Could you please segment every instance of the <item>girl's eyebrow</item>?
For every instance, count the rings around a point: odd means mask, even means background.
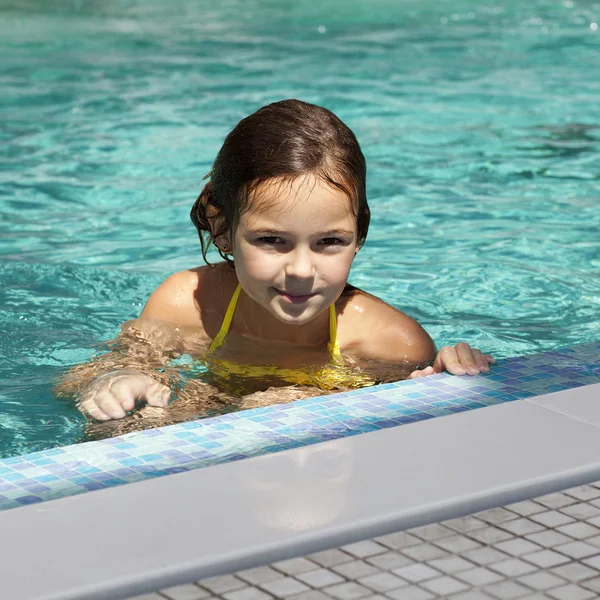
[[[269,229],[247,229],[248,233],[255,235],[272,236],[282,236],[289,235],[289,232],[277,230]],[[354,236],[355,232],[353,231],[342,229],[337,229],[316,233],[315,235],[318,237],[347,236]]]

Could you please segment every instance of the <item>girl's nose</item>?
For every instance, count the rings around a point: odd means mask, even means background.
[[[298,279],[306,279],[314,277],[314,265],[312,259],[312,252],[308,249],[299,248],[288,254],[289,259],[286,266],[286,276]]]

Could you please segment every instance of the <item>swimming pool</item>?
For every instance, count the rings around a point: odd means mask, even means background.
[[[114,335],[122,321],[137,316],[147,296],[168,273],[202,263],[198,241],[187,214],[225,134],[241,118],[264,103],[290,96],[328,106],[355,130],[369,164],[368,192],[374,218],[369,236],[350,279],[417,318],[440,345],[466,340],[502,358],[600,339],[600,252],[597,232],[600,225],[600,84],[594,75],[600,43],[600,4],[589,2],[502,2],[475,6],[465,1],[433,3],[380,1],[350,8],[339,0],[316,5],[309,0],[294,3],[229,1],[218,6],[183,0],[175,7],[163,0],[71,3],[31,1],[3,7],[0,22],[2,172],[0,183],[0,388],[0,458],[71,443],[79,438],[84,423],[75,409],[53,397],[49,381],[65,368],[91,357],[98,342]]]

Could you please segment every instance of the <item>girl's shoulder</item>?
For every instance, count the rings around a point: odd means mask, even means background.
[[[206,265],[174,273],[156,288],[149,298],[140,316],[142,318],[158,319],[182,326],[202,327],[204,330],[207,318],[212,322],[214,317],[218,318],[223,316],[228,302],[237,284],[237,280],[233,268],[226,263],[219,263],[215,265]]]
[[[364,359],[421,363],[435,358],[435,346],[431,338],[416,320],[377,297],[353,286],[348,286],[336,303],[338,315],[338,338],[343,352]]]

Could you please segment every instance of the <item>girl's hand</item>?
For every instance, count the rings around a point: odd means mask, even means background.
[[[128,412],[134,409],[138,401],[145,400],[149,406],[160,407],[166,407],[170,399],[170,389],[149,376],[132,370],[123,370],[121,371],[113,372],[96,379],[77,403],[79,410],[85,415],[100,421],[124,418]]]
[[[496,362],[494,358],[490,355],[484,355],[478,348],[471,348],[466,342],[461,342],[454,346],[444,346],[439,352],[435,360],[433,365],[421,370],[415,370],[409,375],[408,379],[416,378],[446,371],[455,375],[476,375],[482,372],[489,372],[489,365]]]

